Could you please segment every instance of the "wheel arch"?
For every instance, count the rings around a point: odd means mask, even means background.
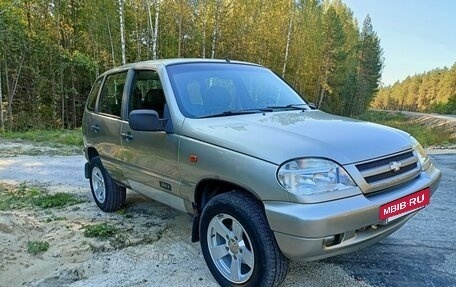
[[[98,152],[97,151],[94,147],[88,147],[86,150],[86,157],[89,162],[91,162],[94,157],[99,156]]]
[[[200,215],[204,207],[211,199],[217,195],[228,192],[235,191],[243,192],[253,199],[259,202],[264,209],[264,206],[259,196],[255,192],[248,188],[241,186],[241,185],[224,180],[218,179],[202,179],[196,186],[194,195],[193,212],[194,213],[192,231],[192,242],[196,242],[199,241],[199,237]]]

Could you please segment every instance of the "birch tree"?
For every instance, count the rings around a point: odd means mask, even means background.
[[[283,64],[282,73],[282,77],[286,77],[285,76],[287,65],[289,55],[289,51],[292,33],[293,26],[293,22],[295,7],[295,6],[292,0],[291,3],[291,7],[290,11],[289,22],[287,32],[286,43],[284,59]]]
[[[156,0],[155,22],[154,27],[154,32],[152,40],[152,44],[153,58],[154,60],[158,59],[157,55],[157,51],[158,33],[159,24],[160,8],[160,0]]]
[[[201,10],[205,11],[202,13],[204,14],[199,16],[201,16],[203,20],[202,27],[202,58],[206,58],[206,38],[207,20],[208,6],[206,0],[202,1],[202,6],[205,7]]]
[[[215,0],[214,22],[214,24],[212,34],[212,43],[211,54],[211,58],[214,59],[216,55],[216,51],[218,39],[220,33],[219,28],[220,30],[219,24],[220,26],[220,16],[223,2],[221,1],[223,0]]]
[[[182,31],[183,27],[183,17],[184,19],[183,10],[183,1],[185,0],[179,0],[179,7],[178,26],[178,48],[177,57],[180,58],[182,57],[182,47],[183,35]]]
[[[152,4],[153,3],[148,0],[146,0],[146,5],[148,20],[149,28],[151,35],[151,51],[152,57],[155,61],[157,58],[157,52],[158,30],[159,26],[160,6],[160,0],[156,0],[155,3],[155,17],[154,22],[153,24],[152,17],[151,8]]]
[[[1,63],[0,66],[0,119],[1,131],[4,132],[5,132],[4,120],[3,105],[3,101],[2,84],[2,80]]]
[[[119,14],[120,28],[121,48],[122,65],[126,64],[126,51],[125,36],[125,32],[124,13],[124,0],[118,0],[119,6]]]
[[[112,66],[115,67],[115,55],[114,44],[112,35],[109,21],[107,16],[106,15],[106,20],[108,32],[110,43],[111,52]]]

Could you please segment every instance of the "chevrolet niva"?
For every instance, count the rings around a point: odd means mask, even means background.
[[[311,261],[358,250],[377,242],[395,231],[428,204],[440,181],[441,173],[432,163],[419,143],[411,135],[396,129],[328,114],[314,108],[284,81],[265,67],[250,63],[224,60],[188,59],[170,59],[129,64],[108,71],[97,78],[88,97],[83,118],[83,128],[86,163],[85,170],[95,202],[105,212],[120,209],[126,203],[126,188],[193,215],[192,242],[200,241],[202,252],[210,272],[221,286],[275,286],[281,284],[287,273],[289,260]]]

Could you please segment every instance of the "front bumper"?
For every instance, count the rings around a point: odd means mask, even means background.
[[[415,179],[408,183],[370,196],[360,195],[332,201],[312,204],[304,204],[268,201],[264,202],[267,218],[279,246],[284,255],[294,261],[312,261],[358,250],[375,243],[389,235],[398,229],[418,211],[399,218],[387,224],[379,219],[379,210],[380,206],[428,187],[430,187],[431,195],[436,191],[441,179],[441,172],[432,165],[429,169]]]

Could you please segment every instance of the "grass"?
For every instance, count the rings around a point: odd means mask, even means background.
[[[8,188],[4,186],[0,186],[0,211],[4,211],[14,209],[20,209],[31,206],[32,199],[42,194],[41,190],[37,188],[30,188],[26,186],[23,182],[17,189]]]
[[[78,204],[84,202],[84,201],[72,194],[64,193],[49,194],[44,190],[38,187],[30,187],[23,183],[22,182],[18,188],[8,188],[3,185],[0,185],[0,211],[19,209],[30,207],[35,207],[43,209],[56,208]]]
[[[124,216],[126,218],[133,218],[133,216],[130,212],[129,214],[126,208],[122,208],[122,209],[116,211],[115,213],[119,215]]]
[[[35,142],[41,142],[58,144],[72,146],[83,146],[82,133],[80,127],[79,129],[69,130],[34,130],[19,132],[9,132],[9,131],[0,134],[3,137],[7,139],[18,139],[27,140]]]
[[[109,225],[106,223],[102,223],[100,224],[84,226],[84,235],[85,237],[94,238],[99,238],[103,239],[110,238],[115,236],[120,233],[119,232],[120,230],[113,226]]]
[[[57,221],[63,221],[69,219],[66,217],[61,217],[53,215],[51,216],[47,218],[46,218],[45,222],[50,223],[48,222]]]
[[[152,244],[158,241],[163,237],[165,232],[169,229],[169,226],[165,226],[164,228],[159,230],[154,234],[148,234],[142,233],[141,235],[137,235],[132,238],[131,235],[130,230],[125,230],[111,225],[107,223],[101,223],[99,224],[91,225],[87,225],[83,227],[84,231],[83,233],[85,237],[99,239],[103,240],[107,240],[112,248],[116,249],[120,249],[125,248],[130,246],[134,246],[148,244]],[[110,249],[105,244],[99,245],[93,242],[88,241],[84,241],[82,244],[87,245],[91,248],[92,252],[102,252]]]
[[[48,242],[44,241],[28,241],[27,244],[27,251],[32,254],[35,255],[41,252],[44,252],[48,250],[50,245],[49,244]]]
[[[400,113],[395,113],[379,111],[369,111],[357,117],[358,119],[376,123],[396,128],[404,131],[415,137],[424,147],[435,146],[443,146],[452,144],[456,144],[456,139],[451,138],[451,132],[440,128],[424,126],[417,123],[412,119]]]
[[[44,209],[51,208],[57,208],[65,206],[73,205],[78,204],[84,202],[84,201],[78,198],[71,194],[67,193],[57,193],[52,195],[48,194],[42,194],[32,199],[32,203],[33,205]]]

